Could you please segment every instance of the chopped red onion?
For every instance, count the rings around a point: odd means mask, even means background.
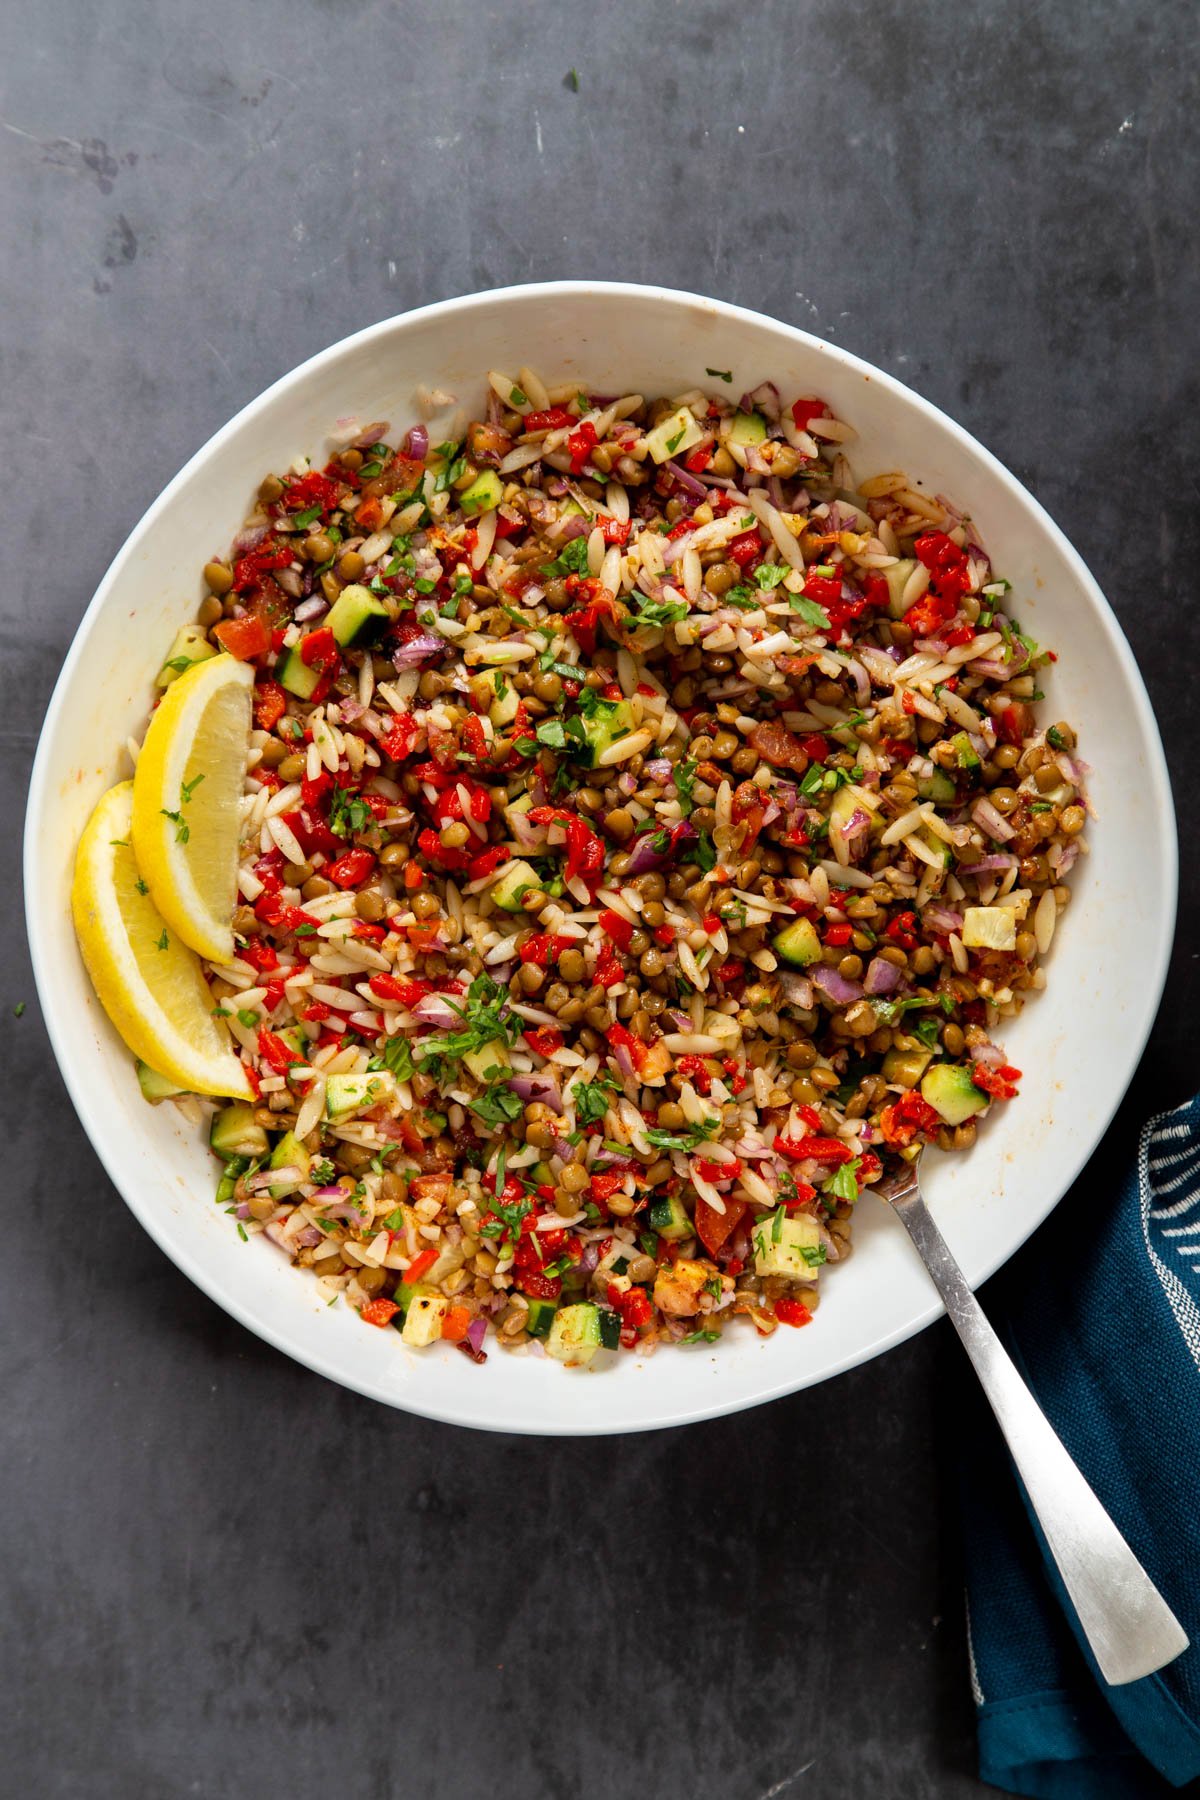
[[[843,838],[848,840],[858,835],[870,825],[870,818],[867,812],[861,807],[856,807],[840,830]]]
[[[678,462],[670,459],[666,465],[676,482],[699,502],[707,499],[707,489],[704,482]]]
[[[970,865],[963,865],[960,872],[964,874],[1000,873],[1018,865],[1018,858],[1010,853],[996,853],[982,858]]]
[[[453,1028],[461,1023],[461,1017],[441,994],[431,994],[420,999],[413,1008],[413,1017],[421,1023],[439,1028]]]
[[[423,424],[415,424],[408,430],[403,441],[403,451],[406,456],[418,460],[423,460],[428,453],[429,445],[429,436],[427,427]]]
[[[516,1075],[509,1078],[509,1085],[514,1093],[526,1104],[537,1102],[547,1105],[553,1112],[561,1115],[565,1109],[558,1081],[548,1071],[527,1075]]]
[[[813,1004],[813,985],[810,979],[797,973],[785,971],[780,974],[781,990],[786,1002],[800,1010],[810,1010]]]
[[[324,615],[328,610],[328,604],[322,596],[314,595],[295,608],[293,616],[297,623],[305,623],[316,619]]]
[[[486,1334],[486,1321],[480,1317],[475,1317],[468,1326],[466,1336],[476,1353],[480,1350]]]
[[[235,559],[244,556],[254,549],[267,536],[269,527],[264,525],[247,528],[235,535],[232,546],[232,554]]]
[[[784,506],[783,483],[778,477],[771,475],[767,482],[767,489],[771,502],[777,509],[782,510]]]
[[[962,913],[956,909],[935,903],[926,907],[923,916],[924,922],[935,932],[950,934],[960,932],[964,923]]]
[[[823,965],[814,969],[810,979],[813,986],[819,990],[836,1005],[847,1006],[862,998],[864,990],[861,983],[844,978],[835,968]]]
[[[672,766],[670,759],[665,757],[658,757],[644,763],[643,772],[654,782],[661,784],[668,782],[671,778]]]
[[[900,982],[901,972],[894,963],[882,957],[873,957],[867,969],[864,982],[864,990],[866,995],[874,997],[891,993]]]
[[[392,661],[398,672],[418,666],[432,657],[443,654],[446,648],[445,640],[430,633],[421,633],[395,649],[392,653]]]
[[[971,816],[990,836],[1001,841],[1007,841],[1015,835],[1014,829],[1003,815],[985,797],[980,797],[971,808]]]
[[[298,1233],[292,1241],[297,1248],[311,1248],[321,1242],[324,1235],[319,1228],[313,1225],[307,1225]]]
[[[648,830],[635,840],[627,870],[629,877],[659,870],[674,861],[684,847],[698,839],[698,830],[688,820],[670,829],[665,848],[655,848],[662,840],[662,830]]]
[[[273,1184],[298,1183],[303,1179],[302,1171],[293,1165],[285,1167],[263,1170],[245,1178],[245,1188],[247,1192],[257,1193],[271,1187]]]

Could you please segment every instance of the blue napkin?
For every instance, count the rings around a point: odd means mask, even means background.
[[[1138,1682],[1110,1688],[1096,1668],[991,1416],[977,1392],[964,1391],[955,1426],[962,1439],[963,1516],[972,1684],[977,1710],[980,1776],[999,1789],[1049,1800],[1138,1800],[1168,1794],[1200,1774],[1200,1108],[1199,1098],[1146,1124],[1135,1147],[1111,1136],[1084,1179],[984,1296],[989,1315],[1059,1435],[1193,1640],[1182,1658]],[[1123,1171],[1110,1186],[1105,1170]]]

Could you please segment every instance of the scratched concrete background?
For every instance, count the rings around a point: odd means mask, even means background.
[[[1092,562],[1140,656],[1167,740],[1186,823],[1200,774],[1189,710],[1198,652],[1196,121],[1187,0],[929,0],[899,9],[880,0],[765,0],[736,14],[716,1],[534,5],[517,0],[206,0],[40,0],[7,35],[0,142],[0,399],[5,425],[1,855],[15,892],[26,772],[58,664],[105,564],[165,480],[216,427],[278,374],[345,332],[416,303],[495,284],[556,276],[641,278],[707,290],[804,325],[877,361],[950,410],[1027,480]],[[10,1096],[0,1337],[4,1382],[0,1786],[36,1800],[524,1795],[959,1800],[983,1791],[975,1778],[951,1474],[953,1427],[939,1412],[952,1346],[942,1328],[815,1392],[718,1424],[621,1442],[541,1443],[469,1435],[383,1411],[300,1370],[232,1324],[167,1263],[127,1215],[84,1141],[47,1050],[15,914],[5,952],[0,1023]],[[1197,856],[1188,832],[1181,941],[1166,1002],[1125,1120],[1184,1097],[1196,1079]]]

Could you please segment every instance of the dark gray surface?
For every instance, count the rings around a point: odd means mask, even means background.
[[[27,768],[58,665],[102,569],[166,478],[227,417],[283,370],[352,329],[416,303],[504,282],[562,276],[646,279],[713,292],[815,329],[890,369],[961,419],[1027,480],[1087,556],[1134,643],[1159,713],[1180,798],[1200,780],[1194,736],[1198,276],[1192,228],[1197,132],[1186,2],[795,4],[556,4],[284,0],[78,4],[38,0],[3,70],[0,392],[6,426],[2,855],[14,892]],[[274,1796],[625,1796],[927,1800],[976,1795],[950,1485],[934,1418],[948,1342],[943,1328],[828,1386],[739,1419],[643,1439],[551,1444],[470,1435],[387,1412],[303,1372],[232,1324],[141,1235],[94,1161],[50,1059],[14,919],[1,994],[10,1108],[3,1271],[4,1599],[0,1606],[0,1786],[41,1800]],[[1195,1081],[1197,857],[1187,846],[1181,940],[1166,1001],[1130,1105],[1138,1114],[1183,1097]],[[72,1250],[81,1218],[97,1251]]]

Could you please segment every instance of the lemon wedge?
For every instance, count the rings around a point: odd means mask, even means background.
[[[248,1099],[252,1095],[241,1064],[213,1013],[214,1001],[201,973],[200,960],[165,923],[139,873],[131,843],[133,782],[124,782],[103,795],[83,833],[77,853],[72,891],[73,918],[84,962],[105,1012],[136,1057],[188,1092]]]
[[[232,916],[235,899],[241,808],[251,715],[252,668],[227,653],[199,662],[170,685],[153,716],[138,759],[133,786],[133,844],[138,866],[156,907],[185,944],[213,962],[228,963],[234,955]]]

